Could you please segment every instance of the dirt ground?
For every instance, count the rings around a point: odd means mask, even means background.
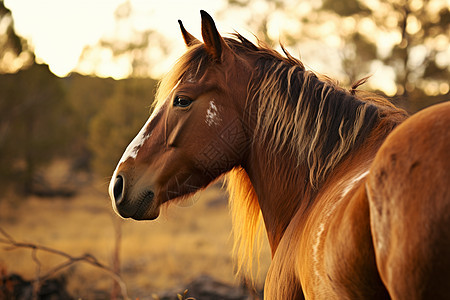
[[[231,218],[228,211],[226,195],[218,183],[202,192],[194,204],[171,206],[166,214],[151,222],[142,222],[123,220],[114,214],[107,193],[107,180],[95,180],[80,190],[74,198],[45,198],[31,197],[24,199],[15,196],[0,202],[0,227],[11,235],[17,241],[34,243],[63,251],[73,256],[78,256],[87,253],[91,254],[104,264],[111,266],[116,234],[114,224],[118,222],[122,235],[120,250],[120,259],[121,271],[131,299],[152,299],[152,294],[167,290],[182,289],[186,284],[201,275],[207,275],[227,284],[238,285],[241,281],[234,276],[231,254],[232,247],[231,228]],[[82,262],[58,273],[66,276],[70,294],[76,298],[94,299],[96,294],[108,293],[111,288],[112,280],[106,272]],[[9,273],[19,274],[27,279],[35,278],[38,266],[33,259],[31,249],[7,249],[0,245],[0,266]],[[38,251],[37,257],[40,262],[39,273],[43,274],[64,260],[57,256]],[[268,263],[268,248],[262,254],[262,274],[259,278],[260,285]]]

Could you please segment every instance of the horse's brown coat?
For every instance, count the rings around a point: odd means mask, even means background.
[[[286,52],[283,56],[263,45],[255,45],[239,35],[225,39],[220,36],[211,17],[202,11],[202,44],[181,27],[188,50],[161,83],[157,96],[158,114],[149,121],[138,149],[132,149],[135,156],[123,157],[111,180],[110,192],[114,207],[123,216],[138,219],[152,219],[158,216],[161,205],[188,196],[228,172],[239,269],[244,269],[253,248],[253,241],[261,213],[271,248],[273,258],[265,284],[265,299],[444,299],[450,292],[450,104],[442,104],[419,113],[394,129],[406,119],[406,113],[380,97],[356,91],[346,92],[329,81],[305,70],[303,64]],[[191,101],[185,106],[176,105],[178,97]]]
[[[450,102],[436,105],[418,113],[406,121],[390,134],[376,155],[367,184],[369,198],[371,222],[378,268],[381,276],[393,298],[400,299],[449,299],[450,293],[450,211]]]

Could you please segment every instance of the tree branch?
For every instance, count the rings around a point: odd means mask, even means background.
[[[63,269],[68,267],[77,262],[85,262],[104,271],[117,282],[120,287],[121,293],[124,299],[130,299],[128,295],[126,285],[120,275],[110,268],[101,263],[91,254],[84,254],[84,255],[75,257],[62,251],[44,246],[31,243],[18,242],[2,228],[0,226],[0,243],[9,246],[4,249],[9,250],[14,250],[20,248],[25,248],[32,249],[32,257],[37,266],[36,277],[34,281],[37,284],[47,279]],[[49,253],[64,257],[68,260],[51,269],[43,275],[40,274],[41,264],[37,257],[37,252],[38,250]]]

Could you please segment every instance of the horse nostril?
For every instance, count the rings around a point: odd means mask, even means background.
[[[122,176],[120,175],[118,175],[115,180],[113,192],[116,205],[119,205],[123,199],[124,185],[124,180]]]

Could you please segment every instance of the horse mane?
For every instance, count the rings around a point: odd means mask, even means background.
[[[263,230],[261,212],[257,195],[246,171],[241,167],[235,167],[226,176],[227,189],[229,196],[229,206],[231,211],[232,221],[232,231],[234,240],[233,247],[233,255],[236,266],[236,274],[243,274],[252,283],[256,282],[253,276],[253,263],[254,259],[258,263],[257,270],[259,273],[259,258],[261,251],[263,238]],[[253,258],[256,251],[256,259]]]
[[[307,171],[306,177],[312,189],[317,190],[327,176],[351,150],[361,145],[368,137],[381,118],[400,111],[386,99],[373,93],[358,91],[357,87],[365,82],[367,77],[353,84],[349,91],[342,89],[330,78],[307,71],[301,61],[293,57],[282,46],[283,55],[260,42],[256,45],[249,41],[239,34],[235,34],[232,38],[224,38],[230,48],[238,55],[256,58],[256,69],[249,84],[246,111],[256,124],[252,142],[264,143],[264,148],[269,150],[269,161],[273,161],[280,152]],[[238,273],[242,272],[246,275],[252,275],[253,252],[259,253],[261,237],[261,214],[257,196],[246,172],[242,167],[236,167],[227,174],[227,187],[230,198],[230,207],[232,216],[234,241],[233,253],[236,260]],[[203,44],[197,44],[190,47],[160,83],[155,99],[155,106],[160,106],[180,80],[200,78],[213,62],[206,51]]]
[[[252,113],[256,123],[253,142],[263,143],[266,149],[270,149],[270,153],[275,155],[282,153],[289,156],[298,167],[306,163],[305,168],[309,171],[307,175],[312,188],[317,189],[328,175],[351,149],[358,147],[369,135],[379,119],[381,110],[394,107],[388,100],[371,93],[358,93],[356,88],[365,82],[366,77],[351,86],[351,90],[347,91],[339,87],[336,82],[325,76],[316,74],[311,71],[307,71],[302,63],[293,57],[282,47],[285,57],[263,46],[257,50],[265,54],[258,59],[256,65],[256,71],[250,87],[250,98],[247,103],[249,107],[257,103],[257,111]]]

